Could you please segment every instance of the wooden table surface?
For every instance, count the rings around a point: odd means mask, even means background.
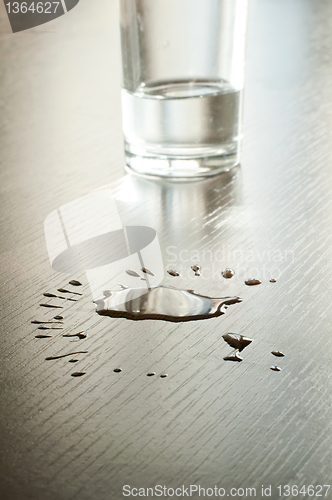
[[[249,19],[242,164],[233,177],[227,175],[205,181],[175,184],[142,179],[125,174],[120,103],[120,65],[116,0],[83,0],[68,14],[39,27],[13,34],[1,2],[0,42],[1,280],[2,288],[1,341],[0,498],[4,500],[100,500],[124,498],[122,486],[148,488],[159,484],[172,488],[193,485],[224,488],[227,496],[232,488],[256,488],[256,498],[262,498],[261,487],[271,486],[271,499],[280,498],[278,485],[327,485],[331,483],[332,415],[331,255],[332,237],[332,3],[328,0],[252,0]],[[243,300],[218,318],[178,324],[154,320],[137,322],[96,315],[85,273],[61,274],[51,268],[45,243],[44,220],[54,209],[104,187],[116,188],[121,213],[126,223],[150,226],[157,230],[165,271],[163,283],[214,297],[238,294]],[[71,344],[61,331],[52,333],[52,338],[35,339],[40,332],[31,320],[53,317],[54,312],[38,306],[46,300],[42,294],[67,285],[70,279],[81,279],[83,297],[63,308],[65,333],[85,331],[88,337]],[[221,336],[229,331],[253,338],[252,344],[244,350],[242,363],[223,361],[230,349]],[[74,366],[65,358],[51,362],[44,358],[77,350],[86,351]],[[219,271],[230,266],[237,272],[232,280],[224,280]],[[204,272],[196,278],[189,266],[198,262]],[[260,278],[262,285],[246,287],[245,278]],[[166,273],[169,268],[182,269],[177,279]],[[283,350],[285,358],[275,358],[270,351]],[[75,370],[87,373],[80,378],[70,377]],[[280,365],[281,372],[270,371],[271,365]],[[308,491],[297,498],[312,498]],[[112,372],[120,365],[122,373]]]

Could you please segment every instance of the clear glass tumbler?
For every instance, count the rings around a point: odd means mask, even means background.
[[[127,166],[138,173],[169,177],[192,177],[212,175],[229,170],[240,162],[243,87],[244,83],[245,46],[248,0],[119,0],[123,75],[122,104],[126,159]]]

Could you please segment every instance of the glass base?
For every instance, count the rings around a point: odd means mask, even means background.
[[[181,179],[196,178],[212,176],[229,171],[240,163],[240,154],[238,152],[225,155],[200,157],[170,157],[162,155],[151,156],[153,155],[144,156],[131,153],[126,150],[125,152],[126,164],[129,171],[133,171],[138,174],[146,176],[150,176],[165,177],[169,179]]]

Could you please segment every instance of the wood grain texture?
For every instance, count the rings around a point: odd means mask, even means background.
[[[331,327],[332,113],[332,4],[327,0],[252,0],[249,24],[247,78],[245,98],[243,162],[234,177],[224,176],[207,181],[177,184],[151,181],[125,175],[119,94],[120,76],[116,4],[113,0],[81,1],[70,13],[45,25],[12,35],[1,3],[0,39],[1,263],[2,304],[1,341],[0,495],[3,500],[93,500],[122,499],[122,486],[142,487],[191,485],[231,488],[273,486],[273,499],[278,498],[276,487],[280,484],[331,484],[331,360],[332,352]],[[212,296],[239,295],[244,302],[230,307],[223,317],[181,324],[154,321],[138,322],[96,316],[85,275],[61,275],[52,270],[47,257],[43,225],[46,215],[61,205],[105,186],[112,186],[117,195],[122,223],[152,226],[157,231],[165,266],[164,283]],[[34,319],[51,318],[61,309],[41,311],[42,293],[68,286],[69,279],[80,279],[84,296],[75,303],[65,303],[63,332],[52,332],[52,339],[34,339],[39,330],[29,322]],[[222,361],[230,349],[221,336],[230,331],[255,339],[244,351],[241,364]],[[86,351],[74,365],[65,358],[47,362],[44,358],[74,351]],[[61,335],[85,330],[88,338],[72,343]],[[235,269],[235,277],[227,281],[219,274],[226,266]],[[243,281],[251,277],[260,279],[263,284],[249,288]],[[203,274],[196,278],[190,267],[199,260]],[[179,268],[181,277],[171,277],[165,271]],[[281,350],[286,357],[276,359],[270,351]],[[271,364],[281,366],[282,372],[270,371]],[[70,377],[73,372],[87,372],[83,377]]]

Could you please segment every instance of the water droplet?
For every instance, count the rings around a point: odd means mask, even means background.
[[[167,271],[168,273],[169,274],[174,277],[180,276],[180,275],[177,271],[173,270],[169,270]]]
[[[64,334],[61,336],[66,337],[76,337],[76,336],[81,340],[86,338],[87,336],[87,334],[86,334],[82,331],[77,333],[71,334]]]
[[[252,286],[261,284],[261,281],[257,279],[249,279],[245,281],[245,284],[249,286]]]
[[[73,301],[77,301],[77,299],[69,298],[61,296],[59,296],[51,294],[44,294],[45,296],[58,298],[64,300]],[[69,293],[73,293],[75,292],[71,292]]]
[[[149,377],[156,375],[156,372],[148,372],[147,375]]]
[[[62,288],[57,289],[59,292],[64,293],[74,294],[82,296],[84,294],[77,292],[72,291]]]
[[[276,283],[276,280],[272,278],[273,279],[268,280],[272,283]]]
[[[239,351],[237,350],[234,351],[228,355],[223,358],[224,360],[240,362],[244,359],[239,355]]]
[[[65,319],[63,317],[63,316],[58,315],[54,317],[54,319],[59,320]]]
[[[41,330],[61,330],[64,328],[60,327],[51,327],[43,326],[39,326],[38,329]]]
[[[285,356],[284,353],[283,353],[280,351],[271,351],[271,355],[272,354],[277,357],[283,357]]]
[[[49,304],[40,304],[41,307],[52,308],[62,308],[62,306],[60,306]]]
[[[273,371],[281,371],[281,368],[277,366],[272,366],[269,368]]]
[[[161,373],[160,378],[164,378],[168,377],[168,374],[162,374]]]
[[[143,273],[148,274],[152,276],[155,276],[150,270],[144,267],[141,268],[141,269]]]
[[[48,338],[52,338],[52,336],[50,335],[43,335],[39,334],[41,335],[36,335],[35,338],[39,339]]]
[[[222,336],[225,341],[226,342],[232,347],[240,352],[250,344],[253,340],[249,338],[239,334],[231,333],[227,333]]]
[[[72,280],[68,283],[71,285],[76,286],[82,286],[82,282],[81,284],[80,282],[76,280]]]
[[[78,359],[72,359],[67,362],[74,363],[75,363],[79,361]]]
[[[118,286],[120,286],[123,290],[131,288],[129,286],[125,285],[119,283]],[[104,293],[105,295],[105,290]]]
[[[57,297],[57,295],[50,293],[47,292],[42,294],[46,297]]]
[[[55,356],[53,356],[45,358],[45,360],[55,360],[70,356],[76,355],[77,354],[81,354],[88,353],[88,351],[78,351],[74,352],[66,354]]]
[[[32,323],[30,324],[53,324],[60,325],[64,324],[62,322],[54,321],[44,321],[34,320],[30,322]],[[54,320],[56,318],[55,316]]]
[[[115,373],[119,373],[122,372],[122,369],[120,368],[116,368],[113,370]]]
[[[86,372],[75,372],[70,375],[73,377],[78,377],[82,376],[86,374]]]
[[[201,267],[197,265],[193,265],[192,267],[191,265],[191,269],[195,272],[195,276],[200,276],[201,272]]]
[[[225,313],[224,306],[241,302],[240,297],[233,297],[213,298],[199,295],[190,290],[183,290],[165,286],[160,286],[147,289],[137,288],[126,290],[109,291],[107,296],[95,301],[97,314],[113,317],[120,317],[135,320],[155,319],[176,322],[206,319],[213,317],[217,317]]]
[[[235,271],[230,268],[225,268],[222,272],[222,276],[227,279],[228,279],[232,278],[235,274]]]
[[[131,276],[136,277],[140,277],[138,278],[142,277],[135,271],[131,269],[127,269],[129,270],[126,270],[126,273]]]

